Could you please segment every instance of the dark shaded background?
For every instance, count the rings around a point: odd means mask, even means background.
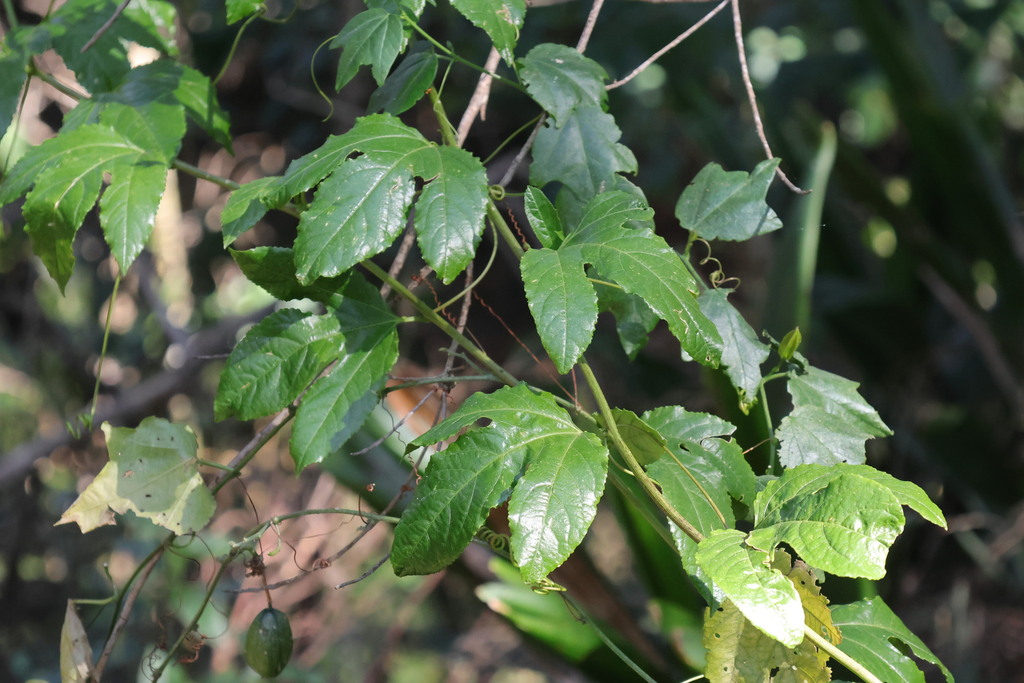
[[[889,603],[963,681],[1024,681],[1024,507],[1020,506],[1024,465],[1024,230],[1021,211],[1024,165],[1024,2],[1010,1],[761,0],[744,3],[747,48],[770,139],[790,176],[802,183],[826,125],[838,131],[838,151],[823,210],[812,310],[803,351],[819,366],[858,380],[896,436],[869,446],[869,463],[925,487],[949,517],[950,533],[911,521],[878,588]],[[82,537],[75,528],[51,526],[106,457],[101,438],[67,439],[61,425],[89,401],[112,281],[108,255],[93,220],[75,243],[81,261],[63,299],[33,257],[16,207],[5,208],[0,254],[0,615],[0,680],[59,679],[56,651],[66,599],[109,596],[107,573],[120,582],[161,536],[135,519]],[[379,529],[329,570],[281,591],[274,603],[287,607],[297,636],[296,681],[342,680],[571,681],[585,675],[526,642],[472,595],[482,571],[475,557],[439,578],[397,580],[386,570],[344,592],[326,587],[357,576],[387,552],[388,539]],[[212,185],[181,176],[178,200],[148,253],[133,269],[117,301],[102,404],[121,425],[155,413],[194,425],[211,460],[241,446],[253,431],[249,424],[213,424],[211,404],[221,360],[239,328],[271,303],[242,282],[220,244],[218,215],[226,197]],[[337,53],[316,48],[363,7],[359,2],[305,0],[288,24],[254,23],[219,86],[237,138],[233,158],[199,133],[188,136],[182,158],[240,182],[275,173],[362,114],[374,84],[364,72],[328,105],[314,90],[310,69],[329,93]],[[636,179],[657,211],[660,233],[677,245],[686,238],[671,215],[680,191],[707,161],[750,171],[763,156],[742,91],[731,25],[723,14],[636,81],[611,95],[611,108],[642,169]],[[225,493],[208,544],[183,548],[153,580],[107,679],[134,680],[138,661],[187,618],[220,545],[255,519],[303,506],[360,505],[356,494],[335,486],[338,477],[373,506],[402,475],[378,452],[291,478],[285,442],[274,442],[256,463],[246,486]],[[630,369],[605,320],[590,359],[619,405],[639,410],[666,403],[729,413],[729,399],[717,379],[682,364],[660,330]],[[710,3],[664,4],[611,0],[604,9],[587,54],[619,78],[708,10]],[[714,255],[742,284],[735,298],[754,327],[781,337],[791,324],[785,274],[796,266],[782,234],[739,245],[715,244]],[[195,664],[168,680],[238,680],[237,636],[260,607],[258,596],[223,594],[202,630],[211,639]],[[183,53],[208,75],[220,70],[237,27],[224,27],[221,2],[180,2]],[[622,535],[606,510],[587,548],[604,579],[634,616],[643,605],[642,570],[630,563]],[[345,544],[359,523],[315,519],[287,531],[285,551],[268,560],[272,575],[284,579]],[[484,124],[477,124],[466,147],[485,157],[537,110],[517,92],[495,88]],[[469,325],[493,356],[542,385],[551,381],[490,311],[477,304]],[[541,41],[575,42],[588,5],[569,3],[530,9],[518,53]],[[500,262],[479,293],[506,325],[526,336],[529,322],[510,262]],[[486,39],[443,3],[427,10],[425,28],[480,64],[486,59]],[[404,337],[402,374],[433,374],[444,364],[443,340],[421,329]],[[23,132],[35,142],[58,125],[69,103],[38,89],[28,98]],[[473,72],[456,66],[444,86],[447,110],[457,119],[476,80]],[[240,245],[290,243],[295,221],[269,216]],[[790,228],[798,224],[799,199],[778,185],[768,199]],[[825,588],[836,603],[859,598],[867,587],[831,578]],[[82,608],[94,643],[101,642],[111,609]],[[417,107],[402,118],[437,136],[430,112]],[[30,22],[47,8],[41,2],[21,2],[21,21]],[[492,163],[497,176],[517,149],[514,145]],[[610,669],[596,669],[590,680],[622,680]]]

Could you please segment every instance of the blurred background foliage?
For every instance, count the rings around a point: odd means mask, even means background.
[[[869,463],[924,486],[946,511],[950,533],[912,522],[891,556],[888,577],[876,589],[963,681],[1024,681],[1024,188],[1024,2],[1015,0],[753,0],[743,3],[746,48],[770,139],[791,178],[819,189],[804,198],[776,186],[769,200],[786,223],[783,233],[740,245],[714,244],[712,253],[741,284],[735,298],[754,327],[780,337],[798,321],[813,364],[858,380],[896,436],[869,446]],[[112,303],[112,340],[101,378],[100,417],[132,426],[145,414],[159,414],[194,427],[208,460],[225,459],[252,436],[253,425],[212,422],[211,403],[223,357],[243,326],[264,315],[272,300],[245,282],[220,244],[218,215],[227,197],[217,186],[182,175],[148,249],[111,303],[112,265],[96,224],[86,225],[75,246],[80,261],[63,298],[34,258],[15,206],[4,209],[0,261],[0,680],[58,680],[57,643],[67,598],[95,599],[80,608],[94,645],[102,641],[113,611],[102,603],[161,538],[152,526],[130,517],[88,535],[53,523],[106,458],[101,438],[70,438],[64,429],[91,397],[107,306]],[[275,604],[291,616],[297,652],[283,678],[298,681],[629,681],[591,630],[566,640],[550,624],[576,625],[557,597],[518,593],[480,547],[442,576],[396,579],[386,569],[340,591],[331,586],[359,577],[387,553],[389,535],[379,526],[329,567],[275,592]],[[337,54],[318,47],[364,6],[357,0],[303,0],[287,24],[253,23],[218,86],[235,134],[234,156],[196,132],[187,137],[181,158],[239,183],[274,173],[362,115],[375,85],[365,72],[328,103],[315,89],[332,85]],[[151,580],[106,674],[110,681],[145,676],[147,658],[181,631],[229,539],[270,515],[313,506],[382,507],[407,479],[397,459],[408,432],[375,443],[419,398],[398,393],[349,449],[299,477],[292,477],[284,434],[263,450],[243,486],[225,488],[213,526],[166,558]],[[686,238],[671,216],[678,194],[705,163],[715,160],[731,170],[751,170],[763,156],[744,95],[727,11],[611,97],[611,108],[642,169],[636,179],[657,211],[660,233],[678,245]],[[676,675],[700,664],[699,613],[675,559],[652,550],[659,543],[609,497],[593,532],[561,580],[579,587],[579,597],[651,670]],[[744,420],[717,378],[680,363],[674,346],[658,332],[630,368],[606,320],[590,359],[620,406],[639,410],[671,402]],[[709,10],[710,4],[611,0],[603,10],[587,54],[620,78]],[[468,325],[494,357],[537,384],[551,384],[551,371],[523,349],[538,349],[508,261],[485,280]],[[228,591],[256,583],[236,567],[200,623],[206,645],[166,680],[245,681],[238,649],[242,632],[265,601],[261,594]],[[281,528],[278,553],[266,557],[270,582],[302,574],[355,539],[362,521],[313,515]],[[225,27],[222,2],[189,0],[178,3],[184,59],[211,76],[221,69],[238,27]],[[496,87],[484,122],[476,125],[466,146],[484,158],[538,110],[519,93]],[[575,42],[590,4],[566,2],[529,9],[518,54],[539,42]],[[3,153],[51,135],[72,103],[38,86],[29,92],[18,136],[5,137]],[[425,29],[479,64],[487,57],[485,37],[441,2],[426,12]],[[427,330],[406,330],[399,376],[435,375],[445,362],[445,341]],[[294,220],[272,214],[243,238],[240,246],[291,243]],[[455,66],[442,92],[448,112],[456,119],[476,83],[473,71]],[[874,588],[830,578],[824,591],[841,603]],[[43,0],[15,0],[20,22],[31,23],[48,10]],[[430,112],[417,107],[403,117],[436,138]],[[814,267],[813,290],[804,308],[795,272]],[[513,144],[491,164],[497,179],[517,150]],[[291,2],[270,1],[270,17],[290,13]],[[444,297],[440,283],[426,282],[421,295]],[[758,441],[755,427],[743,424],[747,446]],[[42,65],[65,77],[56,58]]]

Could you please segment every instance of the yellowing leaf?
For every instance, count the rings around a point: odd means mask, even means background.
[[[60,663],[61,679],[63,683],[84,683],[90,679],[93,671],[92,653],[84,627],[78,615],[72,600],[68,600],[60,640]]]
[[[112,522],[112,511],[121,515],[129,510],[177,534],[189,533],[204,527],[214,512],[215,502],[198,471],[197,440],[189,428],[150,416],[144,420],[137,429],[115,428],[106,423],[102,427],[107,439],[110,460],[95,479],[61,517],[57,524],[77,522],[83,533]]]

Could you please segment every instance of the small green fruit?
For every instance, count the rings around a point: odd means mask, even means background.
[[[268,607],[260,612],[252,622],[247,633],[245,647],[245,658],[248,666],[265,678],[277,677],[289,662],[293,647],[292,632],[287,616],[279,610]]]

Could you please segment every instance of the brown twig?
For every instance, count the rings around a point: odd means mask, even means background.
[[[162,555],[166,545],[161,545],[150,557],[148,563],[136,576],[129,591],[126,595],[117,619],[106,641],[102,652],[92,672],[92,683],[100,683],[101,675],[118,640],[121,632],[128,623],[129,617],[135,602],[150,574]]]
[[[578,42],[576,48],[581,54],[585,51],[590,39],[599,14],[604,4],[604,0],[595,0],[589,13],[582,32]]]
[[[90,49],[112,26],[119,16],[126,10],[131,0],[124,0],[115,10],[111,16],[94,34],[83,46],[80,52],[84,53]]]
[[[471,128],[478,115],[481,121],[485,120],[487,104],[493,79],[493,75],[496,70],[500,60],[500,55],[496,48],[492,47],[484,67],[485,72],[480,75],[477,85],[457,128],[457,140],[459,147],[463,146]]]
[[[642,63],[626,76],[606,86],[606,90],[611,90],[622,86],[632,80],[667,53],[689,37],[712,18],[723,10],[729,4],[730,0],[723,0],[717,6],[706,14],[698,21]]]
[[[739,0],[731,0],[735,40],[741,69],[742,78],[753,117],[757,135],[761,143],[767,158],[772,159],[774,155],[768,142],[758,107],[756,96],[750,76],[746,57],[742,31],[742,22],[739,7]],[[801,189],[791,181],[781,168],[776,167],[776,174],[785,185],[793,192],[799,194],[808,194],[809,191]]]
[[[335,586],[336,590],[359,582],[367,578],[377,571],[383,564],[389,560],[391,553],[388,552],[376,563],[368,570],[355,579],[343,582]]]

